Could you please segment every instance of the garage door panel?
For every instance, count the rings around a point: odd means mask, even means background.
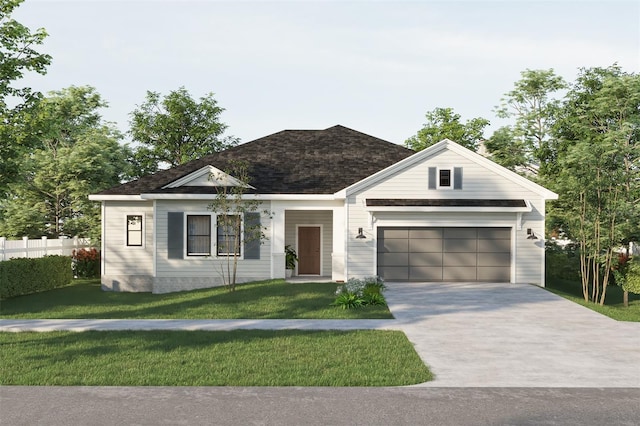
[[[409,266],[409,253],[378,253],[378,265],[383,266]]]
[[[455,267],[443,267],[443,281],[476,281],[476,266],[468,267],[463,267],[457,266]]]
[[[443,263],[444,266],[477,266],[477,255],[474,251],[474,253],[458,253],[445,255]]]
[[[441,253],[443,245],[442,239],[409,239],[409,252],[436,252]]]
[[[442,281],[443,277],[441,272],[443,271],[441,267],[411,266],[409,269],[409,280],[414,281]]]
[[[379,238],[385,239],[392,238],[402,238],[407,239],[409,236],[409,230],[406,228],[379,228],[378,232]]]
[[[409,229],[409,238],[414,239],[442,239],[443,235],[443,229],[439,228],[425,228],[421,229],[417,228],[412,228],[414,229]]]
[[[500,267],[478,267],[477,270],[477,280],[480,281],[506,282],[510,282],[510,268]]]
[[[477,232],[476,228],[443,228],[443,234],[445,239],[477,239]]]
[[[511,228],[477,228],[477,239],[487,239],[494,240],[498,239],[511,240]]]
[[[409,266],[434,266],[441,267],[443,263],[443,258],[442,253],[417,253],[413,252],[409,254]]]
[[[501,266],[506,267],[510,266],[511,260],[510,253],[478,253],[477,257],[478,261],[478,266]]]
[[[378,246],[378,251],[387,253],[392,252],[405,252],[405,253],[409,251],[409,239],[397,239],[384,239],[383,241],[379,241]]]
[[[511,248],[511,244],[510,240],[506,240],[502,239],[494,240],[478,239],[478,252],[510,252]]]
[[[409,281],[409,267],[378,267],[378,273],[384,280],[393,281]]]
[[[444,249],[444,253],[472,252],[476,252],[477,248],[477,241],[474,239],[446,239],[443,245]]]

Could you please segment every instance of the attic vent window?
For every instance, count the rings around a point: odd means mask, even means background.
[[[440,170],[439,171],[439,186],[442,187],[451,187],[451,170],[449,169],[442,169]]]

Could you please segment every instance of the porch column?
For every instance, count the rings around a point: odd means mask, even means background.
[[[345,281],[345,235],[346,231],[345,226],[345,210],[344,206],[333,208],[333,236],[332,259],[332,281]]]
[[[271,278],[276,279],[285,278],[285,209],[272,204],[271,209],[273,213],[271,224]]]

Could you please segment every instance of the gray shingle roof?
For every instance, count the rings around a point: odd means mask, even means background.
[[[256,188],[255,192],[263,194],[333,194],[413,154],[413,150],[338,125],[324,130],[285,130],[157,173],[102,191],[100,195],[135,195],[143,193],[210,193],[216,190],[211,187],[186,187],[162,190],[162,187],[206,166],[210,165],[224,171],[229,169],[232,161],[243,161],[249,165],[250,185]]]

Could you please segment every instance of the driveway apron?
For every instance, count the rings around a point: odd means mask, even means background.
[[[532,285],[500,283],[386,283],[389,288],[385,294],[391,311],[423,360],[429,365],[436,377],[434,381],[418,386],[459,387],[640,387],[640,323],[618,322]]]

